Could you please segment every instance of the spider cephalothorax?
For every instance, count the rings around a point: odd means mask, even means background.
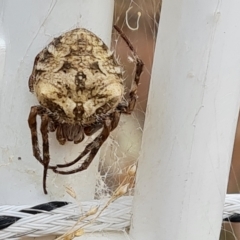
[[[69,174],[78,172],[87,169],[101,146],[108,137],[111,131],[117,127],[121,113],[125,113],[129,114],[133,111],[136,100],[136,93],[139,80],[144,65],[137,55],[132,45],[121,30],[116,26],[114,26],[131,50],[136,64],[136,71],[133,83],[127,99],[124,98],[123,74],[123,70],[120,64],[115,59],[114,52],[110,51],[103,41],[91,32],[85,29],[79,28],[73,30],[65,33],[59,37],[54,39],[50,44],[39,53],[35,59],[32,73],[29,79],[29,88],[31,92],[35,93],[40,105],[31,107],[28,121],[32,137],[32,141],[33,153],[36,159],[44,166],[43,183],[44,192],[47,193],[46,188],[46,183],[47,169],[51,169],[55,172],[61,174]],[[68,163],[54,166],[49,165],[50,158],[49,153],[48,131],[56,132],[56,137],[60,144],[64,145],[66,141],[72,141],[77,144],[83,140],[85,135],[89,136],[100,129],[102,129],[101,133],[90,143],[86,147],[82,153],[74,160]],[[43,155],[41,156],[38,144],[37,127],[36,118],[38,114],[41,118],[41,130],[43,146],[42,147]],[[86,157],[82,165],[75,169],[63,171],[58,169],[71,166],[83,158]]]

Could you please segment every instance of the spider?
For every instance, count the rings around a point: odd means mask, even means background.
[[[124,97],[123,72],[122,66],[119,64],[114,55],[100,38],[91,32],[82,28],[78,28],[65,33],[55,39],[35,57],[32,73],[29,79],[29,90],[36,95],[40,105],[32,106],[29,115],[28,122],[31,133],[33,155],[43,166],[43,189],[45,194],[47,194],[46,184],[47,172],[49,168],[56,173],[61,174],[71,174],[79,172],[88,168],[98,151],[109,135],[118,125],[121,113],[131,114],[135,106],[137,95],[137,89],[144,64],[137,54],[131,43],[119,27],[113,26],[131,50],[136,66],[135,71],[135,75],[127,98]],[[100,133],[92,142],[88,144],[80,155],[73,161],[63,164],[58,164],[54,166],[49,165],[50,160],[49,147],[48,132],[56,132],[56,138],[61,145],[64,145],[66,141],[72,141],[77,144],[83,141],[85,135],[90,136],[101,129]],[[41,120],[40,129],[42,137],[42,156],[41,156],[38,142],[37,127],[37,116],[40,116]],[[83,163],[75,169],[71,170],[67,170],[61,169],[71,166],[84,158]]]

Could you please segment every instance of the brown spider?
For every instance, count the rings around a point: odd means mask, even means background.
[[[144,65],[141,59],[137,55],[135,50],[130,42],[123,32],[117,26],[113,26],[129,47],[133,55],[136,66],[135,74],[131,89],[127,101],[124,97],[123,74],[123,70],[120,64],[116,60],[113,52],[111,52],[101,39],[91,32],[85,29],[79,28],[67,32],[56,38],[36,56],[32,73],[29,79],[29,88],[31,92],[35,94],[40,104],[31,108],[28,120],[29,127],[31,131],[33,154],[38,161],[44,166],[43,179],[43,185],[44,193],[47,194],[46,185],[47,170],[52,169],[55,173],[64,174],[72,174],[87,169],[102,145],[109,135],[118,125],[121,113],[131,114],[134,108],[137,97],[136,93],[142,71]],[[86,146],[83,152],[74,160],[65,164],[59,164],[55,166],[49,166],[50,159],[49,150],[48,131],[52,132],[56,131],[56,137],[59,143],[64,145],[66,141],[72,141],[76,144],[81,142],[85,135],[89,136],[102,129],[101,133],[90,143]],[[39,148],[37,130],[37,115],[41,116],[41,122],[40,129],[42,136],[42,144],[43,156],[41,156]],[[80,161],[84,157],[86,157],[84,161],[80,166],[73,170],[59,170],[62,168],[68,167]]]

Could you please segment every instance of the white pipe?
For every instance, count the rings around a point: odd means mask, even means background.
[[[239,110],[240,84],[240,2],[236,0],[204,0],[200,1],[184,0],[185,1],[172,0],[163,2],[150,90],[149,94],[148,107],[143,137],[142,151],[139,164],[134,200],[131,236],[137,240],[149,239],[206,240],[215,240],[219,239],[223,208],[238,114]]]
[[[0,173],[1,179],[0,190],[1,194],[0,199],[0,204],[36,204],[46,202],[52,200],[64,200],[73,201],[73,198],[66,193],[65,186],[73,188],[77,196],[77,200],[92,199],[94,194],[98,160],[93,161],[90,168],[84,172],[72,175],[57,175],[49,171],[47,181],[47,186],[49,194],[45,195],[42,188],[42,180],[43,168],[33,156],[32,151],[30,131],[28,127],[27,119],[31,106],[38,104],[36,97],[28,91],[28,79],[31,73],[35,56],[54,38],[65,32],[77,27],[83,27],[88,29],[100,37],[105,43],[110,44],[112,27],[113,7],[113,0],[102,0],[100,5],[98,0],[72,0],[68,1],[62,0],[55,1],[39,0],[32,1],[28,0],[14,1],[2,0],[0,3],[0,17],[1,41],[5,41],[6,52],[4,72],[3,76],[0,80],[0,124],[1,128],[0,143]],[[78,156],[82,149],[81,144],[76,145],[69,143],[64,146],[60,146],[55,138],[55,134],[51,134],[50,145],[51,162],[60,162],[65,160],[69,161]]]

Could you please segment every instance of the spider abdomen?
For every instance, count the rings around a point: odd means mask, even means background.
[[[122,70],[120,66],[117,62],[113,54],[102,41],[97,36],[85,29],[75,29],[55,39],[37,55],[33,69],[32,75],[30,76],[29,83],[30,90],[35,93],[40,104],[60,116],[58,117],[65,122],[72,123],[76,122],[85,125],[91,124],[99,118],[98,114],[108,114],[114,111],[116,107],[122,100],[124,93]]]

